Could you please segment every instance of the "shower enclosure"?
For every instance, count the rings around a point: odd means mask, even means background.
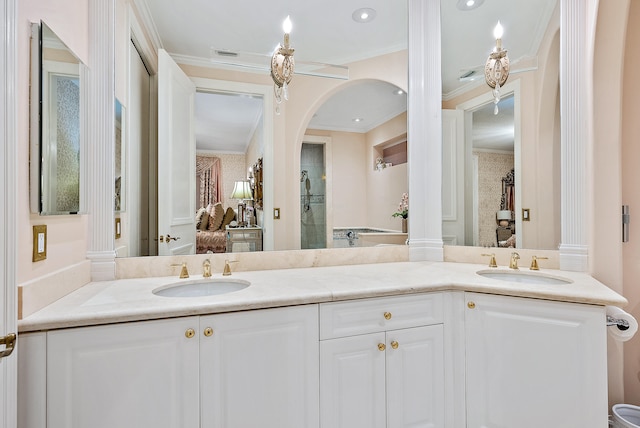
[[[302,143],[300,165],[301,169],[300,176],[300,202],[301,224],[301,249],[307,249],[327,248],[326,235],[326,187],[325,164],[325,144]]]

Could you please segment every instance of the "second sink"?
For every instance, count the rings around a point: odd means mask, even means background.
[[[247,281],[234,279],[200,279],[198,280],[183,281],[156,288],[152,292],[156,295],[166,297],[199,297],[225,294],[241,290],[247,288],[251,283]]]
[[[571,283],[572,281],[567,279],[546,275],[534,273],[516,271],[494,270],[483,270],[476,273],[479,275],[488,278],[498,279],[504,281],[532,284],[546,284],[565,285]]]

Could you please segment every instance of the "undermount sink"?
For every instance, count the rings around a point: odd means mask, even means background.
[[[218,295],[232,293],[247,288],[251,283],[247,281],[234,279],[201,279],[197,280],[188,280],[159,287],[153,290],[152,293],[159,296],[168,297],[198,297]]]
[[[572,281],[568,279],[542,274],[530,272],[497,270],[484,270],[476,272],[477,274],[487,278],[497,279],[504,281],[531,284],[538,284],[565,285],[571,283]]]

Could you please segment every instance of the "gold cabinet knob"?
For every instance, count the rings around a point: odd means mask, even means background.
[[[205,335],[203,336],[209,337],[213,335],[213,329],[210,327],[206,327],[208,328],[205,328],[203,334]]]
[[[384,313],[384,317],[386,320],[390,320],[392,318],[392,314],[390,312],[386,312]]]
[[[469,301],[467,304],[467,305],[469,309],[473,309],[477,306],[476,305],[473,301]]]
[[[378,346],[379,351],[385,351],[386,347],[384,343],[379,343]]]
[[[393,349],[397,349],[399,345],[397,341],[393,341],[392,340],[391,345]]]
[[[190,328],[185,331],[185,337],[189,338],[193,338],[195,335],[195,330],[192,328]]]

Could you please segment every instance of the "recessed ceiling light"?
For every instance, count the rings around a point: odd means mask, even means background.
[[[352,120],[352,121],[357,123],[362,122],[365,120],[362,118],[355,118],[353,119]]]
[[[457,3],[457,8],[460,10],[464,11],[468,11],[473,10],[479,7],[483,4],[484,0],[458,0]]]
[[[392,92],[396,95],[401,95],[405,94],[405,90],[404,92],[403,90],[398,88],[399,89],[396,89]]]
[[[371,8],[361,8],[356,10],[352,14],[352,18],[355,22],[362,23],[367,23],[372,21],[376,18],[377,11]]]

